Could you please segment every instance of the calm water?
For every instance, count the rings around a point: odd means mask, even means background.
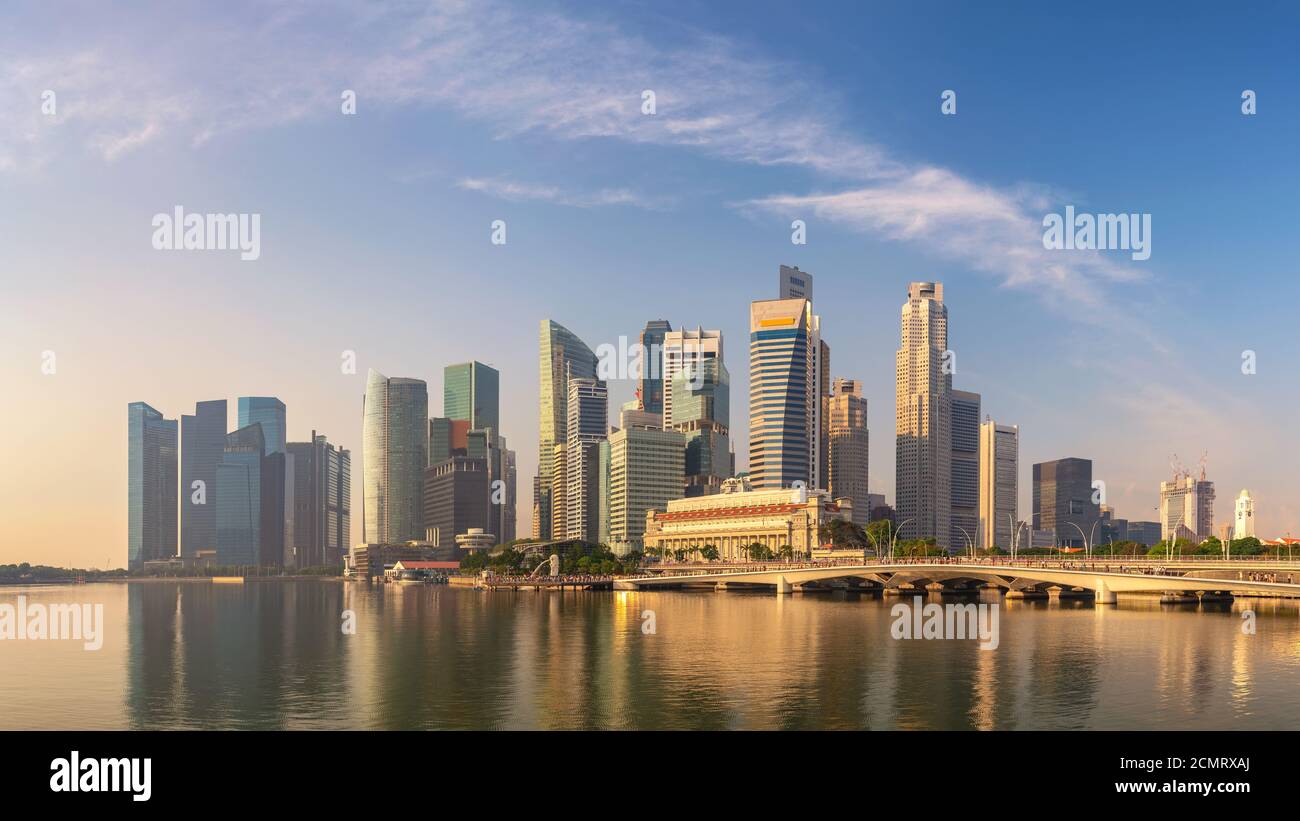
[[[102,650],[86,652],[79,642],[0,641],[0,729],[33,728],[618,728],[905,728],[1300,729],[1300,613],[1295,602],[1240,598],[1235,604],[1173,607],[1122,598],[1118,608],[1073,601],[1002,603],[999,649],[983,652],[972,641],[900,641],[889,638],[891,599],[835,592],[784,596],[741,592],[491,593],[424,585],[374,586],[328,580],[237,585],[159,582],[0,589],[0,604],[24,594],[30,603],[102,602],[107,633]],[[356,612],[357,633],[346,637],[340,629],[343,610]],[[1241,610],[1257,612],[1257,634],[1243,635]],[[642,633],[642,611],[655,612],[655,635]]]

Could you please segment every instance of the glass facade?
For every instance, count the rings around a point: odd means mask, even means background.
[[[951,453],[950,462],[950,525],[949,546],[955,550],[966,549],[972,544],[978,545],[979,511],[979,440],[981,396],[977,393],[953,389],[950,394]]]
[[[672,429],[683,434],[685,450],[684,477],[686,496],[706,495],[720,491],[722,481],[734,475],[734,463],[729,436],[730,400],[730,383],[729,374],[723,362],[710,356],[687,364],[676,372],[669,387]]]
[[[427,384],[422,380],[403,378],[389,378],[372,369],[368,375],[363,411],[363,541],[370,543],[391,544],[424,539],[422,490],[424,470],[428,465],[429,435]]]
[[[640,336],[639,367],[640,372],[637,393],[642,409],[650,413],[664,414],[664,392],[663,351],[666,334],[672,330],[670,323],[664,320],[650,320],[646,325]]]
[[[139,569],[143,562],[174,557],[177,551],[178,424],[176,420],[165,420],[160,412],[142,401],[128,404],[128,569]]]
[[[261,538],[263,507],[263,471],[265,440],[260,424],[254,422],[227,435],[222,460],[217,469],[218,504],[217,509],[217,556],[219,564],[249,566],[262,564]]]
[[[286,405],[275,397],[239,397],[238,402],[238,427],[243,428],[258,422],[261,426],[265,442],[266,454],[284,453],[286,449]]]
[[[468,421],[473,429],[489,428],[499,432],[499,371],[477,361],[447,366],[444,370],[444,416],[450,419]]]
[[[568,329],[551,320],[542,320],[540,324],[539,353],[539,475],[534,485],[534,520],[536,527],[535,538],[552,539],[554,514],[552,503],[555,486],[555,445],[564,445],[567,439],[568,377],[592,378],[596,376],[597,358],[590,348]]]
[[[193,558],[199,550],[213,550],[217,549],[216,526],[217,485],[216,472],[224,453],[227,419],[227,403],[225,399],[197,402],[195,415],[183,415],[180,420],[180,546],[181,556]],[[197,493],[195,482],[201,482],[202,494]]]

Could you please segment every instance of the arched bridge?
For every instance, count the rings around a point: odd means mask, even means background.
[[[1159,593],[1163,594],[1244,593],[1268,596],[1300,597],[1300,571],[1264,573],[1201,567],[1189,572],[1179,568],[1112,564],[1080,566],[1065,562],[1009,562],[943,559],[937,560],[878,561],[859,564],[771,564],[712,572],[699,565],[701,572],[649,575],[615,580],[615,590],[635,590],[687,585],[712,585],[720,588],[732,584],[773,586],[778,594],[794,592],[795,586],[838,579],[861,579],[889,590],[908,585],[923,591],[926,584],[958,585],[969,582],[992,584],[1013,593],[1038,592],[1051,587],[1091,591],[1099,603],[1115,603],[1117,593]]]

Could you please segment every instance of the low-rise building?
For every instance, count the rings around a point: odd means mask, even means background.
[[[846,500],[834,503],[824,491],[790,488],[754,490],[746,479],[728,479],[718,494],[668,501],[665,510],[647,510],[644,543],[646,551],[716,547],[721,561],[744,561],[750,558],[746,548],[755,543],[761,544],[775,554],[788,544],[797,556],[808,557],[818,545],[818,528],[832,519],[852,520],[852,505]]]

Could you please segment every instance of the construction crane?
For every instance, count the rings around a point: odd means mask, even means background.
[[[1170,459],[1170,465],[1174,475],[1174,481],[1176,481],[1190,475],[1185,466],[1178,457],[1176,453],[1172,453]]]

